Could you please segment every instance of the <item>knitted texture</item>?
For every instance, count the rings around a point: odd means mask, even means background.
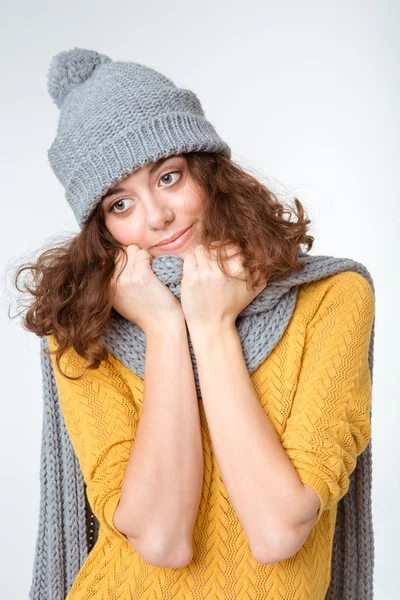
[[[113,518],[138,421],[143,397],[144,333],[139,327],[115,313],[103,339],[110,353],[110,359],[79,382],[72,382],[61,376],[45,349],[52,346],[48,338],[41,338],[44,405],[41,460],[41,496],[38,534],[30,600],[75,600],[131,598],[217,599],[330,600],[373,600],[374,541],[371,506],[372,469],[371,418],[375,293],[372,278],[365,266],[351,259],[300,254],[305,266],[302,271],[289,273],[284,281],[271,283],[237,316],[236,325],[248,370],[258,395],[302,481],[315,489],[321,500],[318,518],[302,548],[294,556],[273,565],[259,565],[250,554],[248,543],[231,505],[218,470],[199,391],[198,372],[189,333],[188,337],[199,400],[205,464],[202,499],[193,533],[194,557],[188,566],[181,569],[161,569],[147,564],[114,526]],[[179,300],[183,258],[166,255],[154,258],[151,269]],[[62,367],[73,377],[81,373],[82,358],[72,350],[63,357]]]
[[[48,72],[48,92],[60,111],[60,115],[56,137],[48,151],[48,159],[56,176],[65,188],[65,194],[80,227],[88,221],[93,210],[102,196],[114,183],[148,163],[164,157],[184,152],[199,151],[209,151],[231,156],[231,149],[220,137],[213,126],[205,117],[205,113],[196,94],[190,90],[177,87],[172,80],[154,70],[139,63],[115,61],[103,54],[85,48],[74,48],[53,56]]]

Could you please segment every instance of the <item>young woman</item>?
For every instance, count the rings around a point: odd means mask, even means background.
[[[34,298],[23,325],[40,337],[52,360],[45,366],[47,393],[59,401],[65,427],[85,484],[85,494],[100,529],[89,544],[77,522],[65,515],[83,498],[73,477],[54,489],[66,499],[62,529],[42,503],[39,532],[48,527],[47,546],[38,535],[31,598],[106,599],[251,599],[320,600],[324,598],[369,598],[372,529],[368,509],[370,479],[349,476],[363,466],[371,435],[372,347],[375,303],[372,281],[366,267],[350,259],[305,256],[300,246],[313,247],[303,207],[296,198],[297,218],[260,182],[232,161],[230,149],[206,119],[196,96],[160,74],[138,63],[116,62],[94,51],[76,48],[54,56],[49,73],[49,92],[61,110],[58,132],[48,156],[82,230],[68,242],[44,252],[30,268],[36,277],[28,289]],[[58,470],[53,466],[63,451],[61,425],[51,454],[43,445],[48,477],[73,471],[65,459]],[[356,520],[362,513],[366,525],[361,542]],[[338,510],[348,498],[345,528]],[[45,551],[56,535],[60,552]],[[365,494],[356,511],[354,497],[361,489]],[[353,548],[344,561],[343,544]]]

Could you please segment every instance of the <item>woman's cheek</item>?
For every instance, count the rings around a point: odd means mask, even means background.
[[[129,227],[129,225],[125,223],[121,222],[117,222],[109,225],[108,228],[113,237],[121,244],[127,246],[132,244],[136,244],[142,247],[139,235],[135,228]]]

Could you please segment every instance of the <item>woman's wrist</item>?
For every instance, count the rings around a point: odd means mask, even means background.
[[[167,318],[159,323],[153,323],[145,329],[145,333],[146,337],[158,337],[166,335],[169,337],[172,335],[178,335],[178,336],[183,334],[187,335],[186,322],[183,313],[180,315],[172,315]]]
[[[196,336],[217,337],[224,334],[226,332],[230,332],[236,330],[235,320],[231,318],[227,318],[220,321],[212,323],[188,323],[188,328],[191,336]]]

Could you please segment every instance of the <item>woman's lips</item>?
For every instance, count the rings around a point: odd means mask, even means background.
[[[154,248],[162,250],[175,249],[181,247],[190,237],[192,233],[193,229],[193,225],[192,225],[179,237],[171,242],[167,243],[163,245],[158,245],[154,247]]]

